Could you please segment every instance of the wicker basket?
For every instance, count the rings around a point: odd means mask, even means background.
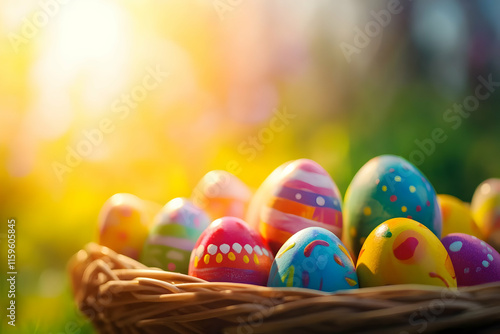
[[[335,333],[357,332],[376,333],[398,333],[463,332],[500,333],[500,283],[450,290],[437,287],[417,285],[406,285],[359,289],[332,294],[313,290],[296,288],[271,288],[235,283],[210,283],[194,277],[147,267],[138,262],[104,247],[91,243],[72,258],[69,267],[75,300],[80,310],[89,318],[100,333],[246,333],[324,332]]]

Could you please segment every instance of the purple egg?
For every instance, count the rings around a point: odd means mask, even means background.
[[[458,287],[477,285],[487,283],[500,281],[500,255],[495,249],[485,242],[471,235],[460,233],[453,233],[448,235],[441,240],[443,244],[448,252],[454,266]]]

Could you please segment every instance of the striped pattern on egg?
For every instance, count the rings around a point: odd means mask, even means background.
[[[275,184],[266,204],[260,208],[260,222],[259,229],[262,236],[268,243],[275,254],[285,241],[289,239],[293,234],[307,227],[322,227],[340,237],[342,233],[342,203],[340,193],[336,185],[328,173],[316,162],[306,159],[299,159],[288,164],[283,170]]]
[[[197,240],[203,231],[208,227],[210,220],[203,210],[197,207],[189,200],[182,198],[176,198],[167,203],[157,215],[154,224],[144,245],[141,258],[141,262],[148,266],[161,268],[165,270],[187,274],[190,254]]]

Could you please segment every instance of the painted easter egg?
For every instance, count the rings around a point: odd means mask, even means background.
[[[160,211],[155,218],[147,239],[146,239],[141,256],[141,262],[146,265],[152,267],[157,267],[166,270],[187,274],[190,255],[193,248],[200,235],[210,225],[210,220],[206,213],[188,200],[183,198],[177,198],[168,202]]]
[[[469,207],[459,199],[451,195],[437,194],[438,203],[440,207],[442,216],[442,237],[444,237],[451,233],[463,233],[473,235],[479,238],[483,238],[476,223],[473,218]]]
[[[320,227],[309,227],[298,232],[285,242],[278,252],[272,265],[268,281],[268,287],[301,287],[330,292],[349,289],[358,288],[358,280],[354,264],[350,255],[338,237],[330,231]]]
[[[155,214],[161,207],[155,203],[143,200],[134,195],[125,193],[119,193],[114,195],[106,201],[100,211],[98,219],[99,231],[98,242],[102,245],[106,246],[117,252],[138,260],[145,240],[148,234],[151,223]]]
[[[220,170],[213,170],[206,174],[195,187],[191,198],[195,204],[205,211],[210,216],[212,220],[227,216],[231,216],[240,218],[244,218],[251,196],[251,192],[247,185],[234,175],[226,171]]]
[[[391,155],[384,155],[374,158],[369,161],[358,171],[347,190],[344,203],[344,223],[343,242],[352,253],[358,254],[366,238],[374,228],[390,218],[403,217],[416,220],[426,226],[439,238],[441,237],[442,219],[434,188],[420,171],[409,162],[400,157]]]
[[[189,275],[213,282],[229,282],[262,285],[266,284],[273,258],[271,253],[260,235],[245,222],[237,217],[223,217],[212,222],[199,238],[191,254],[189,266]]]
[[[359,254],[356,269],[360,287],[368,287],[399,284],[421,284],[448,287],[457,287],[453,264],[444,246],[432,231],[422,224],[407,218],[395,218],[382,223],[369,234]]]
[[[470,286],[500,281],[500,254],[487,243],[473,236],[461,233],[452,233],[442,239],[442,243],[448,251],[454,267],[456,275],[458,287],[466,286]]]
[[[264,239],[269,245],[275,254],[283,244],[287,240],[295,233],[305,228],[314,226],[326,228],[338,236],[342,233],[342,206],[340,193],[336,185],[328,173],[316,162],[306,159],[301,159],[288,163],[279,175],[274,176],[277,180],[273,182],[273,187],[269,189],[270,195],[266,203],[261,206],[259,230]]]
[[[471,210],[474,218],[486,241],[498,251],[500,251],[500,179],[491,178],[481,183],[477,188],[473,196],[471,204]]]
[[[288,161],[277,168],[267,177],[259,187],[252,197],[249,204],[247,212],[245,221],[253,227],[258,230],[259,228],[261,211],[260,210],[269,200],[273,196],[272,193],[273,189],[280,179],[283,171],[292,161]]]

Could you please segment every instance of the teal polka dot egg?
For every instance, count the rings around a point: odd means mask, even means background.
[[[153,225],[145,242],[143,248],[141,255],[141,262],[148,266],[160,268],[165,270],[187,274],[191,252],[201,234],[210,225],[210,219],[204,211],[195,205],[189,200],[182,198],[175,198],[167,203],[160,211],[155,218]]]
[[[272,265],[267,286],[272,287],[297,287],[313,289],[329,292],[358,288],[358,280],[352,258],[338,237],[329,230],[319,227],[309,227],[295,233],[282,245],[275,258]]]
[[[437,237],[441,238],[442,224],[442,218],[434,188],[424,175],[412,164],[403,158],[392,155],[383,155],[374,158],[369,161],[358,171],[348,188],[345,196],[343,241],[349,250],[354,254],[358,254],[366,238],[372,230],[385,221],[394,218],[407,218],[415,220],[429,228]]]

